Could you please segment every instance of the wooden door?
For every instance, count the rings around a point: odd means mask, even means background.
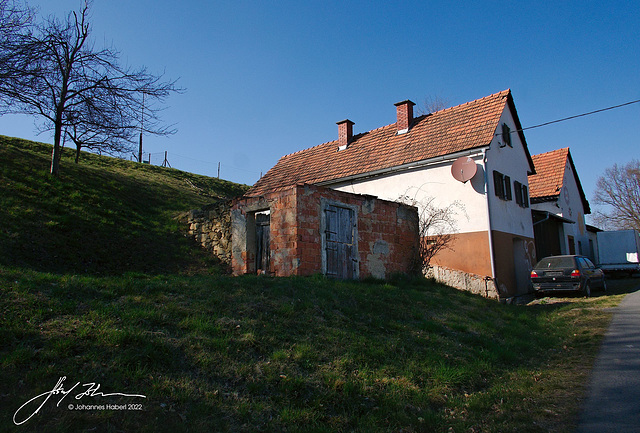
[[[266,214],[256,214],[256,267],[257,273],[264,273],[268,274],[270,270],[270,215]]]
[[[355,245],[355,239],[356,223],[353,209],[330,205],[325,209],[326,225],[326,243],[325,247],[326,261],[326,275],[342,279],[352,279],[357,277],[357,253]]]

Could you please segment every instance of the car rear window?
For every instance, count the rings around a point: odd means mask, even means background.
[[[561,268],[566,268],[575,267],[575,263],[573,257],[548,257],[543,259],[537,264],[535,268],[538,269]]]

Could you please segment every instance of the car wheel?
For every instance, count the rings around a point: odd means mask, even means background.
[[[587,281],[585,284],[583,291],[585,297],[587,298],[591,297],[591,291],[590,282]]]

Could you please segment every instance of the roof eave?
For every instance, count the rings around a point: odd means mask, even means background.
[[[419,161],[416,161],[398,166],[394,166],[372,171],[338,178],[330,179],[324,181],[316,182],[315,185],[323,186],[335,184],[385,175],[403,171],[407,171],[445,162],[450,160],[454,160],[462,156],[480,155],[484,151],[490,148],[488,144],[483,146],[479,146],[469,149]]]

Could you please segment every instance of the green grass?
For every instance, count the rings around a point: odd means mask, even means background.
[[[143,412],[101,411],[70,411],[49,402],[39,415],[20,427],[20,431],[80,431],[98,426],[98,431],[345,431],[374,432],[523,431],[527,432],[572,431],[587,372],[610,315],[600,307],[616,302],[606,297],[529,307],[504,305],[422,280],[400,280],[393,282],[336,282],[319,277],[301,278],[232,277],[209,275],[187,276],[172,275],[107,277],[59,275],[0,267],[0,336],[1,430],[11,428],[13,412],[28,399],[53,388],[60,376],[67,376],[67,384],[99,382],[104,392],[144,393]],[[101,404],[101,398],[84,398],[82,404]],[[102,402],[126,402],[126,398],[104,398]]]
[[[179,224],[174,218],[179,213],[208,204],[219,198],[241,195],[248,187],[226,181],[188,173],[173,169],[146,165],[87,153],[83,153],[79,164],[73,164],[73,150],[67,149],[62,157],[60,177],[56,179],[48,174],[51,146],[19,139],[0,136],[0,264],[60,273],[83,273],[109,275],[131,272],[158,273],[179,272],[194,268],[214,267],[213,262],[182,235]]]

